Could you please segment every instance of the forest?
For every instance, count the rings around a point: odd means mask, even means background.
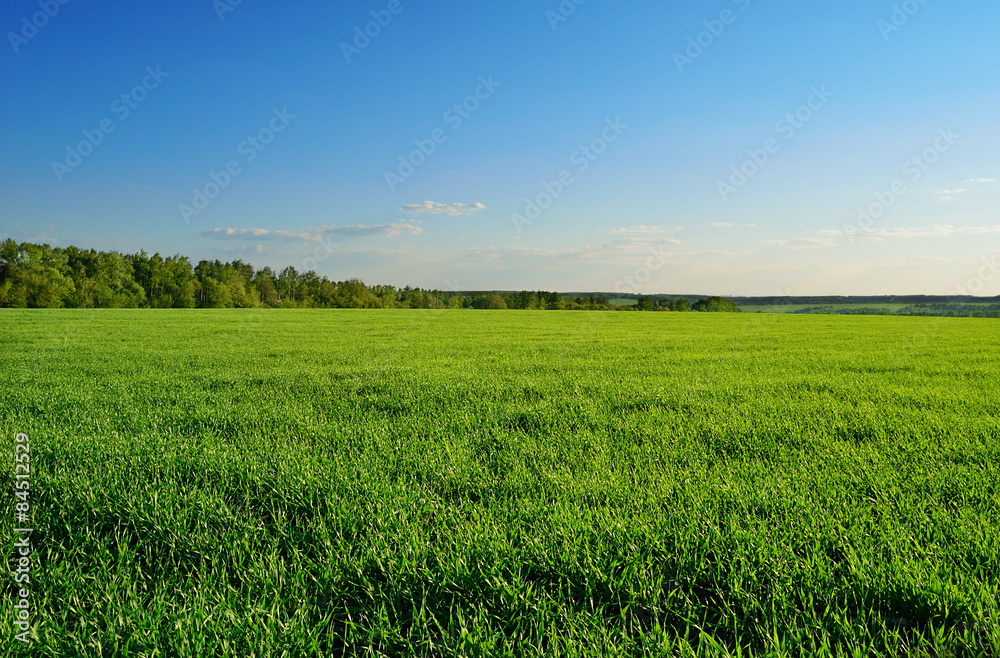
[[[691,302],[684,298],[640,296],[636,305],[616,306],[605,296],[566,296],[556,292],[537,291],[477,293],[379,285],[370,286],[357,279],[334,281],[313,271],[301,272],[290,266],[277,272],[267,267],[258,269],[240,260],[226,262],[202,260],[194,266],[189,258],[179,255],[164,257],[142,251],[132,254],[19,242],[9,239],[0,244],[0,307],[19,308],[367,308],[471,309],[740,312],[737,305],[718,296]]]

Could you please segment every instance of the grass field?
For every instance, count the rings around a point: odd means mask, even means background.
[[[3,435],[4,538],[12,537],[15,433],[30,435],[34,562],[30,576],[35,643],[14,641],[14,584],[5,580],[1,654],[48,656],[606,655],[875,656],[933,655],[1000,656],[1000,324],[989,320],[870,317],[588,312],[252,311],[1,311],[0,321],[0,431]]]

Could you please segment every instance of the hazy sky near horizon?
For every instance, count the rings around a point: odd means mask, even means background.
[[[332,278],[446,289],[535,289],[744,295],[1000,293],[1000,50],[995,43],[1000,7],[995,1],[859,0],[820,3],[732,0],[693,3],[590,0],[486,3],[371,0],[355,3],[280,3],[246,0],[184,0],[160,4],[66,0],[13,0],[0,9],[0,84],[6,92],[0,113],[0,239],[190,256],[314,270]]]

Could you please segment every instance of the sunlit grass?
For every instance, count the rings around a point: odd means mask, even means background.
[[[31,583],[38,641],[25,649],[6,631],[0,653],[47,656],[606,655],[805,656],[1000,655],[1000,380],[1000,324],[987,320],[864,317],[526,312],[314,311],[2,311],[0,315],[0,429],[5,437],[1,482],[12,491],[14,433],[31,435],[36,559]],[[5,629],[14,629],[11,607],[0,614]]]

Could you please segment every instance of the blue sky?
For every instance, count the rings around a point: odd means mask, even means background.
[[[1000,294],[1000,181],[1000,54],[995,41],[1000,8],[995,2],[845,0],[837,3],[744,0],[691,3],[583,1],[478,3],[373,0],[355,3],[271,3],[254,0],[181,0],[168,4],[42,0],[11,0],[0,11],[0,84],[7,92],[0,110],[0,237],[133,252],[138,250],[315,270],[332,278],[450,289],[538,289],[759,295],[953,293]]]

